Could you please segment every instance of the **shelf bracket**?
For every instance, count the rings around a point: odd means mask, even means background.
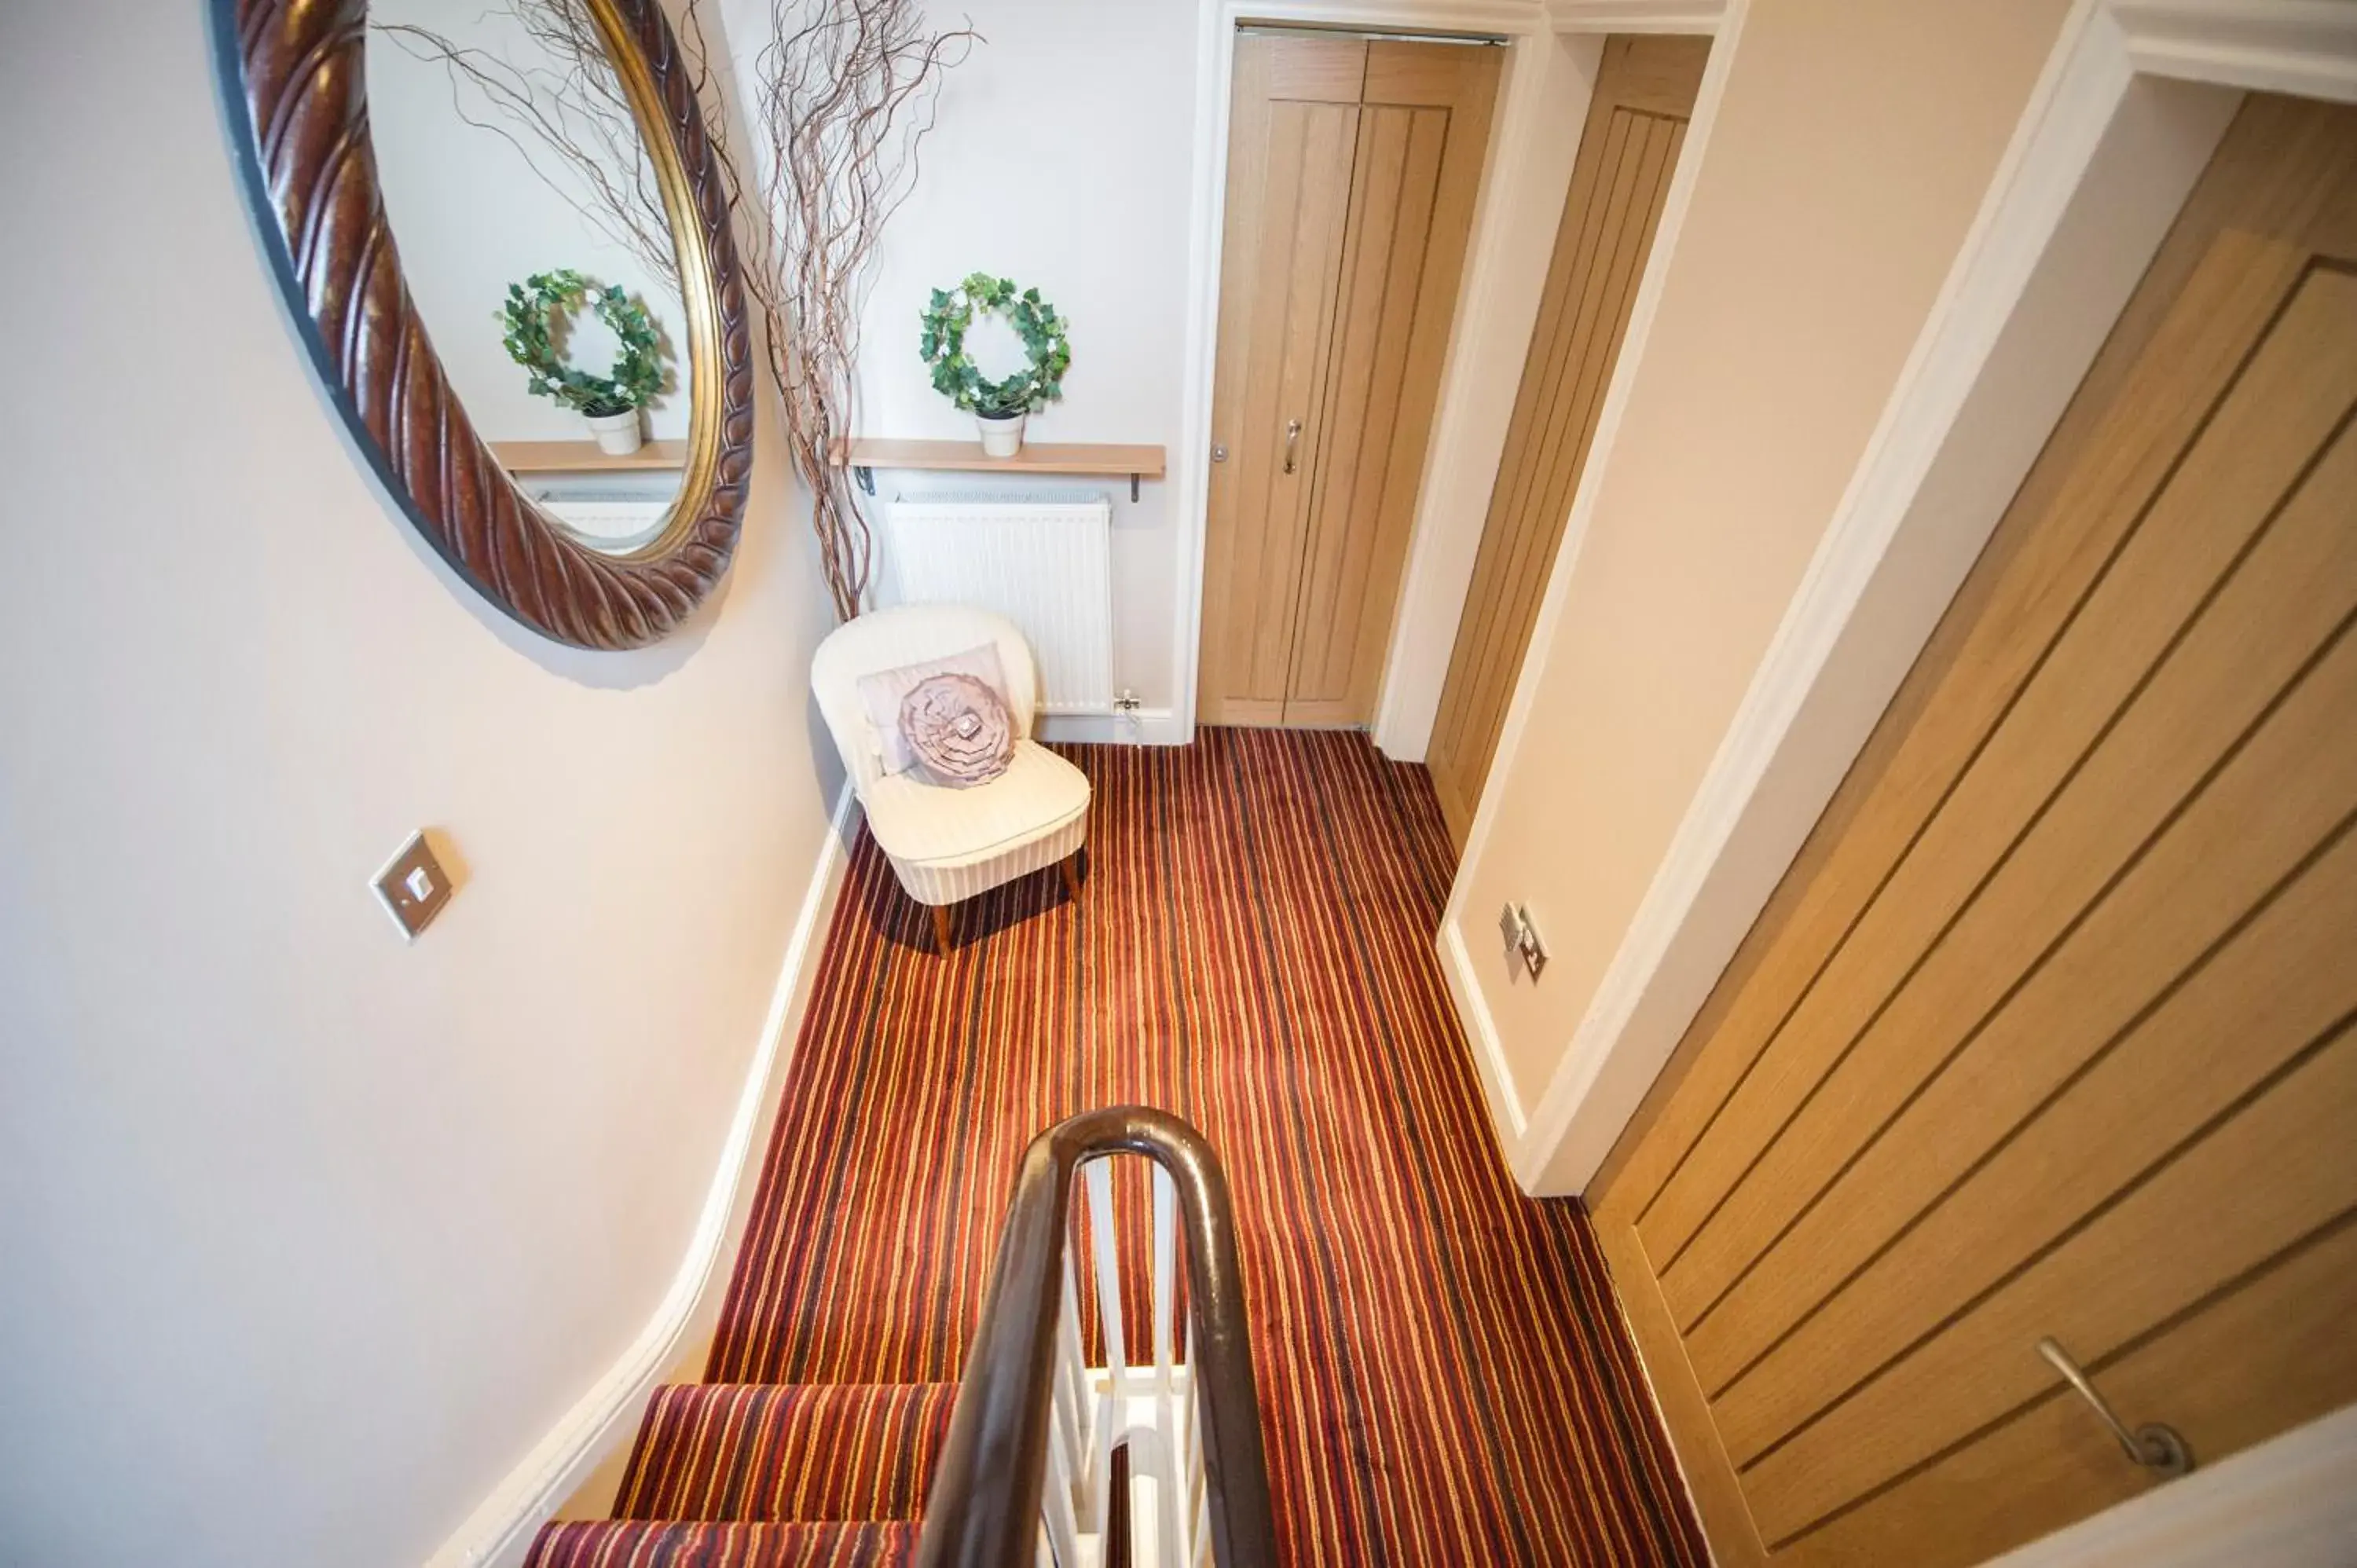
[[[862,490],[871,498],[876,494],[872,467],[865,465],[857,465],[853,467],[854,475]]]
[[[1131,499],[1133,503],[1138,502],[1140,496],[1140,475],[1134,471],[1130,476],[1131,481]]]

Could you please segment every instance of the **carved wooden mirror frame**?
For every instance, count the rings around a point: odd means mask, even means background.
[[[418,530],[464,578],[517,619],[558,641],[603,650],[641,647],[674,629],[719,583],[737,543],[752,458],[752,378],[745,291],[732,242],[726,186],[673,36],[655,0],[587,0],[640,124],[671,221],[690,343],[690,435],[683,483],[662,535],[634,553],[606,555],[587,547],[537,510],[492,456],[457,400],[405,285],[379,187],[365,102],[366,0],[212,0],[216,50],[249,190],[279,283],[324,382],[361,447]]]

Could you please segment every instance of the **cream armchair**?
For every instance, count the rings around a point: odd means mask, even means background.
[[[1081,770],[1030,738],[1039,693],[1036,661],[1020,631],[1006,618],[980,609],[952,606],[912,606],[873,611],[838,628],[817,649],[811,666],[813,693],[877,839],[908,896],[931,911],[938,951],[949,950],[952,905],[1029,873],[1058,865],[1072,897],[1080,895],[1075,859],[1085,842],[1092,786]],[[1017,739],[1008,771],[987,783],[968,789],[943,788],[884,770],[882,746],[860,699],[857,682],[866,675],[959,653],[994,642],[1010,688],[1009,704]]]

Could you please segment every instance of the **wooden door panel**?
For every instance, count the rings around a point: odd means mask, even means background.
[[[1498,51],[1482,46],[1387,38],[1370,41],[1361,102],[1371,105],[1452,109],[1465,105],[1468,81],[1484,75],[1495,78]]]
[[[2238,500],[2268,527],[2072,766],[2074,770],[1992,865],[1964,855],[1950,874],[1963,907],[1852,1040],[1839,1044],[1785,1122],[1764,1134],[1761,1152],[1739,1173],[1723,1166],[1730,1186],[1710,1219],[1663,1273],[1665,1294],[1689,1329],[2011,990],[2024,984],[2093,902],[2146,854],[2169,820],[2357,604],[2357,444],[2343,440],[2322,468],[2309,472],[2288,452],[2284,470],[2228,459],[2232,446],[2200,443],[2146,527],[2181,522],[2184,532],[2231,537],[2239,532]],[[2322,354],[2296,333],[2335,329],[2357,343],[2357,278],[2338,279],[2341,312],[2286,312],[2281,357],[2346,360],[2348,386],[2330,389],[2357,404],[2357,354]],[[2067,637],[2016,711],[2023,714],[2047,688],[2102,686],[2089,662],[2118,663],[2116,646]],[[2019,767],[2010,723],[2001,728],[1954,797],[1966,810],[1983,769]],[[2150,953],[2122,952],[2122,961],[2157,985],[2169,976]],[[1914,888],[1939,883],[1909,875],[1921,862],[1913,857],[1890,884],[1900,909]],[[2127,572],[2119,581],[2123,593],[2157,602],[2153,579]],[[1919,856],[1939,852],[1946,813],[1919,843]],[[1730,1113],[1702,1146],[1749,1131]],[[2250,381],[2273,384],[2264,351]],[[1880,901],[1852,942],[1872,932]],[[2204,482],[2232,477],[2231,496]],[[2314,440],[2302,420],[2281,421]]]
[[[1370,717],[1383,671],[1484,161],[1498,73],[1499,51],[1488,48],[1384,40],[1369,45],[1359,156],[1344,270],[1348,291],[1329,350],[1329,391],[1315,432],[1318,471],[1284,723],[1303,725],[1358,725]]]
[[[2348,1268],[2357,1174],[2357,968],[2347,957],[2357,910],[2357,109],[2250,98],[1954,604],[1611,1160],[1597,1204],[1598,1230],[1719,1556],[1727,1562],[1975,1562],[2150,1485],[2034,1350],[2055,1335],[2136,1418],[2178,1424],[2205,1463],[2357,1396],[2357,1352],[2319,1348],[2324,1321],[2357,1318],[2357,1273]],[[2256,1328],[2275,1313],[2309,1366]]]
[[[1228,461],[1213,465],[1207,515],[1199,712],[1211,723],[1269,722],[1282,712],[1310,485],[1297,441],[1291,473],[1286,471],[1284,409],[1310,413],[1340,284],[1340,263],[1367,55],[1364,40],[1249,33],[1236,46],[1214,422],[1230,448]]]
[[[1338,300],[1340,276],[1332,259],[1348,210],[1348,189],[1360,116],[1356,108],[1281,104],[1275,108],[1273,156],[1284,156],[1292,122],[1303,121],[1300,186],[1294,191],[1285,258],[1265,275],[1263,324],[1277,351],[1274,375],[1247,387],[1243,439],[1234,451],[1243,481],[1268,499],[1256,516],[1239,519],[1240,569],[1228,582],[1228,603],[1252,628],[1242,669],[1229,689],[1239,697],[1281,702],[1296,626],[1292,614],[1311,489],[1298,443],[1284,434],[1291,409],[1315,421],[1325,389],[1320,362]]]
[[[1616,1187],[1658,1193],[1793,1008],[1821,979],[1827,962],[2027,682],[2128,532],[2303,272],[2299,247],[2228,234],[2214,246],[2198,245],[2181,294],[2132,303],[2082,392],[2059,423],[2050,451],[2092,454],[2085,464],[2040,464],[1920,665],[1943,679],[1911,682],[1892,704],[1900,725],[1886,724],[1828,815],[1840,829],[1810,846],[1816,852],[1760,935],[1770,940],[1738,960],[1746,983],[1720,995],[1705,1020],[1715,1048],[1686,1062],[1676,1097],[1649,1120],[1648,1136],[1626,1148],[1611,1172]],[[2165,276],[2175,258],[2165,252],[2153,270]]]
[[[1707,49],[1706,39],[1614,38],[1608,41],[1566,203],[1445,683],[1427,759],[1447,822],[1461,844],[1492,757],[1629,316],[1684,136]]]
[[[1364,721],[1379,681],[1487,139],[1498,61],[1495,48],[1248,33],[1238,39],[1213,430],[1228,456],[1214,466],[1208,521],[1199,714],[1212,723],[1339,725]]]
[[[1866,1369],[1888,1363],[1938,1329],[1956,1300],[1971,1300],[1996,1287],[2065,1236],[2120,1187],[2145,1176],[2286,1062],[2345,1027],[2357,1003],[2357,967],[2341,962],[2332,932],[2357,929],[2357,847],[2343,830],[2315,875],[2302,878],[2143,1028],[2098,1060],[1987,1163],[1975,1172],[1717,1399],[1718,1420],[1732,1455],[1751,1458],[1856,1383]]]
[[[1396,569],[1381,584],[1375,558],[1395,542],[1362,521],[1383,514],[1387,458],[1398,433],[1401,394],[1449,121],[1446,110],[1364,107],[1343,266],[1343,300],[1337,311],[1323,409],[1316,427],[1317,472],[1307,532],[1293,667],[1287,685],[1288,718],[1351,722],[1353,675],[1362,660],[1360,635],[1367,595],[1396,587]]]
[[[1451,719],[1439,754],[1440,770],[1454,779],[1472,757],[1492,757],[1576,488],[1600,410],[1603,392],[1633,306],[1635,288],[1684,134],[1684,121],[1617,112],[1606,134],[1590,210],[1583,213],[1577,256],[1584,265],[1566,281],[1566,297],[1543,392],[1531,404],[1529,426],[1517,445],[1496,549],[1478,563],[1469,596],[1469,625],[1459,629],[1465,655],[1461,704],[1443,703]],[[1469,776],[1454,792],[1478,800],[1479,790]]]
[[[1254,32],[1238,38],[1232,115],[1256,97],[1267,102],[1320,102],[1354,106],[1361,102],[1369,63],[1369,47],[1364,39],[1338,35],[1319,36],[1306,33]]]
[[[2111,1361],[2085,1363],[2107,1398],[2133,1423],[2165,1411],[2201,1464],[2249,1446],[2288,1426],[2322,1416],[2357,1399],[2357,1336],[2349,1332],[2345,1288],[2357,1274],[2357,1217],[2344,1217]],[[1861,1498],[1777,1554],[1796,1568],[1864,1568],[1903,1562],[1910,1568],[1965,1568],[2093,1510],[2140,1495],[2158,1484],[2146,1470],[2121,1462],[2117,1446],[2076,1398],[2050,1389],[2036,1396],[1976,1441],[1953,1445],[1901,1480]],[[2252,1389],[2266,1390],[2272,1420],[2255,1422]]]
[[[1852,1354],[1896,1348],[1934,1326],[1943,1308],[1931,1294],[1877,1283],[1936,1278],[1975,1291],[2097,1200],[2084,1184],[2126,1178],[2169,1143],[2177,1117],[2202,1115],[2357,1004],[2357,965],[2338,961],[2357,922],[2357,854],[2347,832],[2357,796],[2357,749],[2335,744],[2335,732],[2357,708],[2357,650],[2345,632],[2158,846],[1956,1059],[1931,1081],[1688,1337],[1695,1368],[1730,1426],[1773,1424],[1739,1412],[1753,1386],[1821,1387]],[[2147,1103],[2149,1090],[2171,1095],[2175,1112]],[[2232,1037],[2233,1053],[2212,1051],[2211,1041]]]
[[[2088,836],[2075,841],[2040,820],[2051,807],[2071,801],[2070,783],[2242,550],[2271,517],[2357,394],[2357,357],[2321,351],[2319,345],[2357,340],[2357,285],[2326,274],[2301,289],[2244,374],[2233,385],[2033,679],[1769,1044],[1641,1221],[1649,1254],[1660,1260],[1684,1322],[1700,1307],[1675,1278],[1679,1257],[1739,1181],[1747,1196],[1733,1222],[1754,1226],[1778,1189],[1749,1178],[1770,1143],[1898,997],[1904,1026],[1913,1026],[1915,1006],[1956,1004],[1931,989],[1910,1004],[1919,966],[2006,961],[2033,953],[2113,870],[2191,779],[2189,751],[2157,757],[2175,777],[2136,776],[2112,807],[2082,808]],[[2046,841],[2063,840],[2036,884],[2001,883],[2017,903],[1986,903],[1983,891],[1993,869],[2013,854],[2028,823]],[[1950,932],[1970,909],[1975,925],[2005,927],[1966,957]],[[2234,730],[2212,734],[2212,753]]]
[[[1952,1442],[2056,1387],[2054,1374],[2034,1350],[2040,1337],[2052,1334],[2081,1361],[2100,1361],[2357,1208],[2357,1042],[2344,1033],[2294,1062],[2254,1100],[1961,1318],[1746,1467],[1746,1482],[1761,1533],[1772,1546],[1799,1534],[1846,1502],[1935,1456]]]

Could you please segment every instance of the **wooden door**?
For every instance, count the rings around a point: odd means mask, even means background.
[[[2127,1459],[2035,1348],[2052,1335],[2129,1421],[2172,1423],[2202,1465],[2357,1399],[2357,110],[2256,98],[2248,102],[1963,591],[1598,1184],[1598,1226],[1721,1562],[1972,1563],[2162,1482]]]
[[[1709,40],[1671,37],[1613,37],[1607,40],[1484,527],[1426,759],[1448,827],[1461,849],[1496,747],[1631,311],[1700,84]]]
[[[1292,659],[1303,543],[1308,529],[1312,467],[1301,445],[1320,425],[1325,352],[1335,308],[1369,43],[1358,38],[1249,33],[1239,37],[1234,68],[1213,429],[1225,457],[1213,463],[1208,502],[1198,711],[1207,723],[1280,723]]]
[[[1213,465],[1207,529],[1199,715],[1211,723],[1345,725],[1365,721],[1380,678],[1488,134],[1498,66],[1495,48],[1283,33],[1243,33],[1237,39],[1212,438],[1226,456]]]

